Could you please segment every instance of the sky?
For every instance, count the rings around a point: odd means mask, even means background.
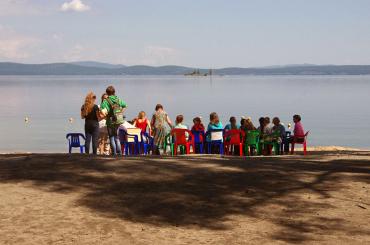
[[[346,65],[357,64],[370,65],[370,0],[364,0],[140,0],[0,0],[0,62],[43,63],[81,61],[88,60],[129,65],[180,65],[207,68],[234,67],[254,67],[293,64],[337,64]]]

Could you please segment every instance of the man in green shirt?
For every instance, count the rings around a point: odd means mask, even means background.
[[[100,107],[100,109],[102,116],[106,117],[106,121],[108,132],[111,147],[113,155],[122,155],[121,146],[118,136],[117,132],[121,122],[115,116],[117,112],[114,110],[120,110],[119,114],[124,112],[123,111],[128,105],[122,100],[118,98],[115,94],[115,88],[112,86],[108,86],[106,91],[108,98],[103,101]]]

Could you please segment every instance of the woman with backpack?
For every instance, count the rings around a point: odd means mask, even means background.
[[[106,121],[111,149],[113,155],[122,155],[121,145],[118,136],[118,129],[120,125],[124,123],[124,119],[123,112],[127,105],[126,103],[115,95],[115,89],[113,86],[109,86],[106,90],[108,97],[102,103],[100,108],[102,116],[106,117]]]

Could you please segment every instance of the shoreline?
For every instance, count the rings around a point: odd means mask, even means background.
[[[308,154],[314,155],[317,154],[327,153],[348,152],[370,152],[370,147],[369,149],[361,148],[346,147],[340,146],[314,146],[312,147],[307,147]],[[40,152],[18,151],[1,151],[0,149],[0,155],[10,155],[25,154],[29,155],[38,154],[42,155],[47,154],[69,154],[66,152]],[[189,154],[192,156],[197,156],[195,155],[204,156],[211,156],[214,154]],[[303,148],[299,147],[295,149],[295,151],[300,154],[303,150]],[[278,155],[281,156],[286,156],[290,154],[285,154],[287,155]],[[76,152],[75,152],[72,154],[80,154]],[[171,156],[169,155],[161,155],[164,156]],[[268,157],[270,156],[266,156],[264,157]],[[148,155],[151,156],[153,155]],[[275,155],[270,155],[273,156]]]

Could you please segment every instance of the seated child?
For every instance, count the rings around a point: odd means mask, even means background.
[[[189,128],[185,125],[183,123],[184,118],[183,115],[178,115],[176,118],[176,124],[174,128],[177,129],[187,129]],[[187,132],[185,134],[187,140],[189,137],[189,133]]]
[[[273,124],[274,124],[273,128],[273,132],[279,132],[279,138],[277,139],[278,143],[283,145],[284,151],[284,152],[288,152],[289,150],[289,144],[287,141],[286,135],[286,131],[284,125],[282,124],[281,123],[279,118],[278,117],[274,117],[273,120]],[[280,153],[280,148],[279,151]]]
[[[273,125],[274,125],[272,129],[273,132],[279,131],[280,139],[281,140],[285,138],[286,136],[286,132],[285,128],[283,124],[281,124],[280,119],[278,117],[274,117],[273,120]]]
[[[236,119],[233,115],[232,117],[230,117],[229,121],[230,123],[225,126],[225,130],[238,129],[240,128],[240,125],[237,124]]]
[[[193,120],[194,125],[192,126],[191,131],[199,131],[204,132],[205,130],[205,128],[202,122],[200,117],[195,117]]]
[[[241,124],[240,129],[241,129],[246,132],[248,131],[255,130],[256,130],[255,126],[254,126],[252,121],[251,118],[247,117],[249,118],[244,119],[246,118],[242,118],[241,120]]]
[[[297,142],[301,143],[304,141],[304,137],[305,133],[303,126],[301,122],[301,116],[299,115],[294,115],[293,117],[293,121],[295,124],[293,132],[293,135],[286,139],[286,143],[284,149],[285,153],[289,151],[289,143],[292,143],[295,137],[294,136],[299,137],[295,139],[297,140]]]
[[[219,117],[217,113],[216,112],[212,112],[210,115],[210,121],[207,128],[208,131],[213,130],[223,129],[223,126],[219,119]]]
[[[260,131],[261,136],[264,135],[266,130],[265,129],[266,125],[266,121],[264,117],[260,117],[259,120],[259,122],[260,126],[256,129],[259,131]]]
[[[223,130],[223,126],[219,119],[219,117],[217,113],[216,112],[212,112],[210,115],[210,121],[208,125],[207,130],[209,132],[215,130]],[[206,140],[207,142],[211,142],[213,136],[210,132],[209,134],[207,134]],[[211,149],[208,149],[209,152],[218,154],[219,153],[219,149],[218,148],[214,149],[213,150],[211,146]],[[223,133],[221,132],[217,133],[214,134],[215,138],[220,138],[221,141]]]
[[[210,115],[210,121],[207,128],[207,131],[218,130],[222,130],[223,128],[223,126],[221,122],[219,121],[219,117],[217,113],[216,112],[212,112]],[[211,141],[211,136],[209,133],[207,136],[207,141]]]
[[[151,131],[151,127],[149,119],[146,117],[146,113],[144,111],[140,111],[142,112],[139,112],[138,116],[134,121],[133,125],[138,128],[140,128],[143,133],[147,132],[147,128],[148,128],[150,133]]]
[[[268,135],[272,133],[273,124],[272,126],[271,122],[270,117],[265,117],[265,121],[264,134]]]
[[[305,133],[303,126],[301,122],[301,116],[299,115],[294,115],[293,118],[294,124],[295,122],[294,130],[293,132],[295,136],[302,137],[306,134]]]
[[[174,128],[181,129],[187,129],[189,128],[185,125],[183,123],[184,118],[183,115],[178,115],[176,118],[176,124]]]

